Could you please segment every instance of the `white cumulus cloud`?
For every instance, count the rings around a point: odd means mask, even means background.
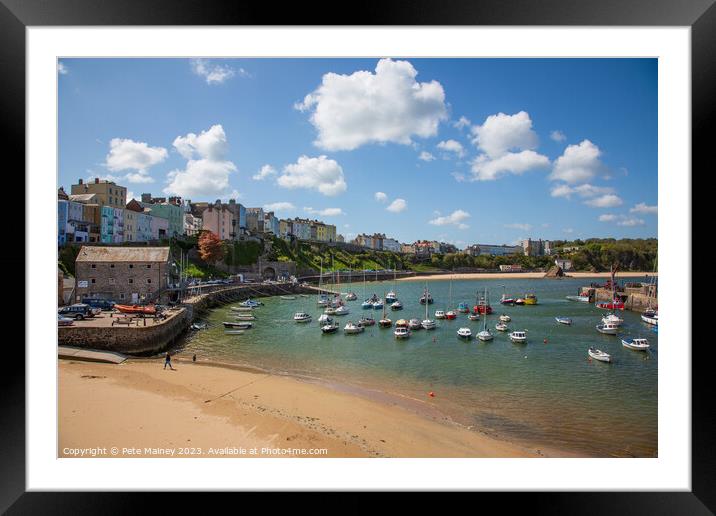
[[[556,159],[549,179],[556,180],[560,180],[572,184],[588,182],[604,170],[604,166],[600,160],[601,149],[590,141],[585,139],[580,143],[576,145],[569,145],[561,156]]]
[[[197,75],[204,78],[207,84],[211,85],[220,84],[224,82],[235,75],[236,71],[231,67],[224,65],[215,64],[205,59],[198,58],[196,59],[191,59],[190,62],[192,72]]]
[[[163,191],[167,194],[175,194],[184,197],[218,197],[226,194],[229,187],[230,174],[237,170],[234,163],[225,159],[228,146],[225,133],[221,125],[215,125],[198,135],[191,133],[176,138],[173,144],[177,151],[188,160],[186,166],[183,170],[174,170],[168,173],[168,185]]]
[[[453,122],[453,126],[458,129],[461,130],[471,125],[471,121],[466,117],[465,116],[461,116],[457,121]]]
[[[554,130],[550,132],[550,137],[553,141],[558,142],[562,142],[566,140],[566,136],[562,131],[558,130]]]
[[[439,123],[448,118],[443,86],[438,81],[416,82],[417,71],[410,62],[381,59],[377,64],[374,73],[369,71],[357,71],[349,75],[330,73],[324,75],[320,86],[295,105],[297,110],[311,112],[310,121],[319,133],[314,145],[327,150],[352,150],[369,143],[386,143],[411,144],[413,136],[424,138],[436,135]]]
[[[295,206],[289,202],[276,202],[274,203],[270,203],[263,206],[264,211],[274,211],[272,212],[287,211],[294,210]]]
[[[383,202],[387,201],[387,195],[383,192],[376,192],[374,195],[375,200],[382,203]]]
[[[645,224],[644,220],[633,217],[629,217],[625,215],[621,214],[603,214],[598,217],[599,222],[614,222],[618,225],[628,227],[640,226]]]
[[[439,216],[429,221],[429,224],[439,226],[454,225],[461,229],[466,229],[468,226],[463,222],[470,217],[470,214],[463,210],[459,209],[454,211],[450,215],[444,216]]]
[[[658,213],[658,206],[654,205],[648,205],[642,202],[643,203],[639,203],[629,210],[631,213],[654,214]]]
[[[431,153],[426,151],[422,151],[419,155],[418,158],[423,161],[429,162],[435,160],[435,157]]]
[[[490,158],[487,154],[482,154],[476,158],[471,163],[471,170],[473,175],[473,179],[481,181],[494,180],[509,174],[520,175],[530,170],[549,167],[549,159],[545,156],[531,150],[525,150],[517,153],[510,152],[496,158]]]
[[[64,75],[68,74],[69,70],[63,62],[59,61],[58,60],[57,66],[57,70],[59,74]]]
[[[583,203],[589,206],[599,208],[609,208],[619,206],[623,204],[623,202],[621,198],[614,194],[607,194],[587,200]]]
[[[277,183],[282,187],[292,189],[302,188],[315,190],[327,196],[334,196],[345,192],[347,187],[342,168],[335,160],[329,159],[324,155],[317,157],[310,157],[303,155],[295,163],[285,166],[281,175],[277,178]]]
[[[551,188],[551,197],[562,197],[571,198],[572,195],[577,195],[582,198],[586,198],[597,197],[595,196],[614,193],[614,189],[610,187],[602,187],[589,184],[584,184],[573,187],[566,184],[561,184]]]
[[[315,215],[328,217],[333,216],[337,216],[344,215],[343,209],[339,208],[334,208],[316,209],[309,207],[304,207],[304,211],[310,214]]]
[[[532,122],[528,113],[523,110],[513,115],[501,113],[489,116],[482,125],[475,126],[471,129],[474,136],[473,142],[482,153],[471,162],[472,179],[481,181],[494,180],[509,174],[520,175],[530,170],[548,167],[550,162],[547,157],[538,153],[534,150],[537,146],[538,140],[536,133],[532,130]]]
[[[447,152],[451,152],[455,154],[459,157],[464,157],[465,151],[461,143],[452,139],[447,140],[439,142],[436,147]]]
[[[260,170],[256,174],[251,177],[254,180],[260,181],[272,176],[275,176],[277,173],[276,169],[270,165],[267,164],[262,166]]]
[[[400,198],[396,198],[395,200],[390,203],[386,210],[394,213],[399,213],[407,209],[407,203],[404,199]]]
[[[146,183],[153,182],[153,178],[148,175],[148,169],[154,165],[162,162],[167,158],[168,154],[167,150],[162,147],[150,147],[146,142],[138,142],[128,139],[113,138],[110,142],[110,150],[105,159],[105,165],[107,169],[114,172],[129,171],[126,175],[118,179],[127,181],[131,183]]]

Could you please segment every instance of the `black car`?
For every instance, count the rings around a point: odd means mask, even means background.
[[[87,304],[80,303],[60,308],[58,311],[59,315],[77,320],[82,320],[86,318],[92,318],[94,314],[91,307]]]
[[[92,308],[99,308],[104,311],[111,311],[115,304],[114,302],[109,300],[103,299],[85,299],[83,304],[86,304]]]

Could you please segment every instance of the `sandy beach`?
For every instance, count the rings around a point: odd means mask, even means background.
[[[565,456],[570,454],[499,440],[478,431],[457,425],[441,414],[439,396],[398,404],[389,398],[375,399],[314,382],[290,377],[180,360],[173,361],[175,370],[163,369],[163,360],[136,359],[118,365],[66,360],[59,361],[58,457],[73,457],[83,453],[101,457],[174,457],[178,456],[235,457],[525,457]]]
[[[492,279],[535,279],[544,278],[545,273],[541,272],[487,273],[475,273],[439,274],[418,276],[402,278],[397,279],[397,281],[423,281],[448,280],[452,277],[453,280]],[[610,278],[610,272],[598,272],[594,273],[584,272],[573,272],[568,274],[564,277],[571,278]],[[650,272],[618,272],[617,278],[639,277],[650,276],[658,276],[658,273]]]

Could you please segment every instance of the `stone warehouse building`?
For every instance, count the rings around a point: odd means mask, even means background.
[[[173,281],[175,273],[169,247],[112,247],[82,246],[75,262],[76,288],[76,301],[80,302],[88,298],[108,299],[121,304],[134,304],[152,301],[156,301],[158,297],[163,300],[168,296],[160,295]]]

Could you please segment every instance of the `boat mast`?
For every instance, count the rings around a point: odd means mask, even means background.
[[[425,319],[428,320],[428,294],[427,281],[425,284],[424,294],[425,300]]]

